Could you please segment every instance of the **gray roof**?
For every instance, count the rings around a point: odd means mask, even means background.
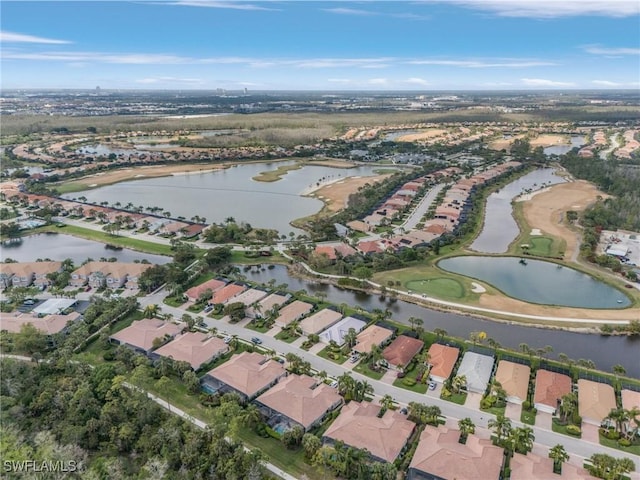
[[[464,355],[457,372],[457,376],[465,375],[467,382],[467,388],[469,391],[484,392],[490,379],[494,363],[494,358],[490,356],[480,354],[468,351]]]

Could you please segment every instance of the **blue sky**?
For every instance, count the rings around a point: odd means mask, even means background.
[[[1,88],[55,88],[154,89],[344,90],[567,89],[640,88],[640,2],[636,0],[460,0],[370,1],[348,2],[171,0],[167,1],[1,1]]]

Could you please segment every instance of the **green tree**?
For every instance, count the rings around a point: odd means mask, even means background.
[[[315,435],[311,433],[304,433],[301,443],[305,453],[306,458],[310,459],[313,458],[316,453],[322,445],[322,441]]]
[[[551,448],[549,452],[549,456],[553,461],[553,469],[554,473],[561,475],[562,473],[562,467],[563,463],[569,460],[570,458],[563,445],[558,444]]]
[[[458,420],[458,425],[460,432],[460,436],[459,443],[466,444],[467,439],[469,435],[475,433],[475,425],[472,420],[468,417]]]

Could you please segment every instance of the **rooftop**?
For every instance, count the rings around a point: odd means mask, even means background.
[[[566,375],[549,371],[543,369],[539,369],[536,374],[534,398],[534,404],[542,404],[556,409],[558,400],[565,395],[571,393],[571,378]]]
[[[357,335],[357,343],[352,350],[362,353],[369,353],[373,345],[380,345],[386,341],[392,336],[394,332],[388,329],[375,325],[371,325]]]
[[[258,353],[243,352],[242,354],[235,355],[228,361],[208,372],[208,375],[226,384],[249,397],[253,396],[282,376],[286,373],[284,367],[278,362]]]
[[[244,286],[236,284],[229,284],[225,286],[214,292],[211,303],[216,304],[223,304],[228,302],[248,288]]]
[[[186,291],[185,294],[188,298],[198,299],[202,294],[208,290],[211,290],[212,293],[221,288],[226,284],[223,280],[212,279],[191,288]]]
[[[434,343],[429,349],[429,362],[432,366],[430,372],[431,375],[444,379],[447,379],[451,374],[459,355],[459,349],[455,347]]]
[[[158,355],[171,358],[176,361],[187,361],[195,371],[203,364],[207,362],[216,356],[228,351],[228,347],[223,340],[215,336],[209,337],[204,333],[198,332],[187,332],[153,352]]]
[[[583,379],[578,379],[578,407],[580,416],[600,422],[609,414],[612,409],[616,408],[615,392],[612,386],[607,384]]]
[[[498,367],[495,376],[495,380],[499,382],[507,393],[507,397],[516,397],[522,401],[526,400],[528,391],[530,372],[531,370],[529,366],[524,365],[504,360],[502,360],[498,363]]]
[[[173,337],[182,331],[183,326],[157,319],[143,319],[134,322],[128,327],[110,336],[110,338],[118,341],[122,344],[124,343],[148,352],[153,348],[153,341],[157,338],[162,338],[166,335]]]
[[[78,300],[74,299],[68,299],[57,298],[53,299],[49,299],[44,302],[33,309],[33,313],[38,314],[43,314],[47,315],[52,314],[57,314],[76,304]]]
[[[329,327],[337,322],[342,318],[342,314],[334,310],[328,308],[319,311],[301,321],[300,325],[305,334],[318,333]]]
[[[309,303],[304,302],[296,300],[291,303],[287,305],[280,309],[278,318],[274,321],[277,323],[282,325],[286,325],[292,321],[297,319],[301,317],[309,312],[313,309],[313,305]]]
[[[0,315],[0,331],[6,331],[10,333],[19,333],[23,325],[31,324],[38,330],[47,335],[52,335],[60,332],[66,327],[68,323],[76,320],[81,316],[76,311],[68,315],[48,315],[42,318],[26,314],[22,314],[15,316],[11,316],[11,314],[6,314]]]
[[[625,410],[630,410],[634,408],[640,409],[640,392],[633,391],[628,389],[622,389],[621,394],[622,408],[627,409]]]
[[[424,345],[424,341],[403,335],[399,335],[391,344],[384,349],[383,354],[384,359],[390,364],[396,366],[406,366],[421,349]]]
[[[564,478],[574,480],[595,480],[596,477],[591,476],[589,472],[585,469],[566,462],[562,466],[562,475],[553,474],[553,460],[547,457],[543,457],[530,453],[526,455],[515,453],[510,462],[511,472],[511,480],[552,480]]]
[[[352,327],[355,330],[356,334],[362,330],[365,326],[367,322],[351,317],[346,317],[324,331],[320,335],[320,340],[324,343],[328,343],[333,340],[341,346],[344,342],[344,337]]]
[[[467,381],[467,388],[474,391],[484,391],[490,379],[494,363],[494,358],[490,356],[467,351],[464,355],[457,372],[458,377],[464,375]]]

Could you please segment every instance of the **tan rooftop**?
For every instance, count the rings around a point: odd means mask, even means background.
[[[432,366],[430,371],[430,375],[437,377],[443,381],[447,379],[451,374],[459,355],[459,349],[455,347],[434,343],[429,347],[429,362]]]
[[[370,353],[373,345],[379,346],[391,338],[393,334],[393,331],[376,325],[371,325],[357,335],[357,343],[353,348],[353,350],[365,354]]]
[[[214,292],[211,303],[216,304],[222,304],[233,301],[234,297],[238,295],[247,289],[247,287],[241,285],[233,284],[229,284]]]
[[[106,276],[111,275],[117,278],[122,278],[128,275],[134,277],[138,276],[152,266],[151,264],[114,262],[104,262],[92,261],[83,265],[74,271],[73,274],[87,276],[93,273],[100,272]]]
[[[289,298],[289,296],[281,295],[273,293],[259,302],[261,308],[261,312],[263,315],[274,307],[278,307],[284,304]]]
[[[267,295],[267,292],[257,289],[252,288],[243,292],[236,296],[233,300],[234,303],[237,302],[243,303],[247,307],[258,301]]]
[[[571,378],[566,375],[541,369],[539,369],[536,374],[534,398],[534,404],[540,404],[548,406],[556,410],[559,401],[563,396],[571,393]]]
[[[640,409],[640,392],[633,391],[628,389],[621,389],[621,396],[622,408],[627,410],[631,410],[634,408]]]
[[[592,423],[600,423],[616,406],[615,393],[612,386],[604,383],[595,382],[583,379],[578,379],[578,402],[579,414],[583,419]]]
[[[421,435],[409,468],[430,474],[437,478],[463,480],[499,480],[503,457],[503,449],[493,445],[489,439],[482,439],[474,435],[469,435],[465,444],[459,444],[460,432],[443,426],[435,427],[427,425]]]
[[[307,429],[324,416],[327,411],[331,410],[342,402],[342,397],[338,394],[337,390],[322,382],[318,383],[317,379],[304,375],[289,375],[286,379],[280,382],[257,398],[257,401],[298,423]]]
[[[415,424],[407,419],[404,415],[392,410],[387,410],[382,418],[378,418],[381,406],[366,402],[360,403],[353,401],[343,407],[340,414],[327,430],[323,436],[335,440],[340,440],[352,447],[368,450],[375,457],[392,463],[398,456],[413,432]]]
[[[342,318],[342,314],[336,311],[329,309],[324,309],[308,317],[301,321],[300,326],[305,334],[317,334],[336,323]]]
[[[556,480],[560,479],[581,480],[595,480],[595,478],[585,469],[566,462],[562,466],[562,475],[553,474],[553,460],[547,457],[543,457],[530,453],[526,455],[515,453],[510,462],[511,474],[511,480]]]
[[[40,275],[55,272],[61,269],[63,263],[55,261],[44,261],[42,262],[27,262],[5,263],[0,264],[1,268],[3,274],[10,274],[19,276]]]
[[[499,362],[495,376],[495,380],[499,382],[507,394],[507,400],[510,397],[518,399],[522,401],[526,400],[529,382],[530,372],[530,367],[525,365],[503,360]]]
[[[383,357],[389,364],[397,367],[400,366],[405,367],[424,346],[424,342],[404,335],[399,335],[383,352]]]
[[[185,295],[189,298],[198,300],[201,295],[208,290],[211,290],[212,293],[226,285],[227,284],[223,281],[215,279],[212,279],[191,288],[186,291]]]
[[[280,309],[278,318],[275,321],[275,323],[284,326],[288,324],[292,321],[296,320],[308,313],[313,309],[313,305],[309,303],[304,302],[296,300],[291,303],[287,305]]]
[[[187,332],[153,352],[158,355],[171,358],[176,361],[184,361],[189,363],[194,370],[197,370],[201,365],[222,354],[226,353],[229,349],[227,344],[221,339],[214,336],[208,337],[205,333],[197,332]]]
[[[166,335],[173,337],[182,331],[183,326],[157,319],[143,319],[134,322],[128,327],[110,336],[110,338],[116,340],[121,344],[126,344],[143,350],[147,352],[153,348],[153,343],[156,338],[162,338]]]
[[[6,331],[10,333],[19,333],[23,325],[30,324],[41,332],[47,335],[52,335],[61,332],[67,325],[70,322],[76,321],[81,315],[77,312],[73,312],[67,315],[50,315],[40,318],[26,314],[22,314],[15,316],[11,316],[11,314],[4,314],[0,315],[0,331]]]
[[[243,352],[242,354],[235,355],[228,361],[208,372],[208,375],[226,384],[249,397],[253,396],[286,374],[284,367],[278,362],[258,353]]]

